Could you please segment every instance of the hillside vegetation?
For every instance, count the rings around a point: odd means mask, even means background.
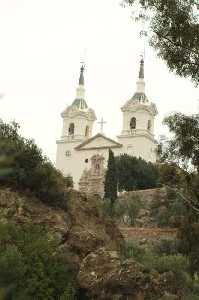
[[[145,175],[148,171],[154,174],[155,186],[162,186],[151,200],[146,195],[147,191],[121,193],[120,199],[106,199],[102,200],[83,195],[71,189],[71,178],[64,178],[42,154],[33,141],[25,139],[19,134],[19,127],[15,124],[0,124],[0,142],[1,146],[0,165],[0,296],[2,300],[49,299],[78,299],[113,300],[117,299],[132,300],[157,300],[170,299],[197,300],[199,295],[198,226],[198,187],[197,148],[187,149],[188,142],[184,145],[185,134],[175,122],[188,122],[189,126],[195,126],[196,120],[180,118],[172,120],[171,125],[175,135],[164,161],[157,165],[152,165],[132,158],[132,161],[145,166]],[[150,230],[155,228],[159,230],[159,238],[149,239],[123,236],[118,228],[122,223],[129,228]],[[194,166],[194,170],[189,171],[182,167],[182,162],[187,159]],[[141,188],[146,189],[152,186],[150,182],[152,176],[146,175],[147,180]],[[172,236],[161,236],[161,230],[176,231]],[[139,188],[139,181],[135,179],[131,189]],[[189,135],[194,135],[198,132],[194,128]],[[134,163],[129,163],[129,168],[134,169]],[[181,165],[177,163],[176,158],[180,158]],[[173,163],[167,160],[173,156]],[[194,143],[189,142],[189,147],[193,147]],[[181,152],[185,153],[183,157]]]
[[[44,156],[33,140],[23,138],[19,133],[19,125],[16,123],[6,124],[2,122],[0,124],[0,184],[10,186],[18,190],[27,191],[38,197],[43,202],[54,207],[60,207],[66,209],[67,205],[67,197],[66,188],[70,183],[67,178],[64,178],[60,172],[56,170],[49,160]]]

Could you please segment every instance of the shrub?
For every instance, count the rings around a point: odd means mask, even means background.
[[[5,299],[27,300],[34,299],[42,300],[44,299],[48,300],[59,299],[74,299],[75,291],[72,283],[73,281],[73,270],[68,266],[62,253],[59,249],[59,241],[54,238],[48,231],[47,228],[34,225],[23,225],[23,226],[8,224],[6,225],[0,225],[0,284],[2,293],[7,297]]]
[[[139,215],[140,209],[142,208],[142,204],[139,197],[137,196],[133,197],[131,197],[131,198],[125,201],[126,200],[122,201],[125,203],[123,204],[125,207],[125,214],[128,218],[131,226],[135,225],[137,219]]]
[[[0,144],[1,148],[0,159],[0,183],[13,186],[17,189],[28,190],[32,192],[37,197],[44,202],[52,206],[66,208],[66,203],[65,180],[61,173],[57,170],[55,168],[46,157],[42,156],[42,152],[36,145],[33,140],[26,139],[20,136],[19,131],[19,126],[15,123],[9,124],[0,123]]]
[[[64,180],[66,188],[73,188],[74,187],[73,178],[71,175],[67,175],[69,176],[64,177]]]
[[[161,184],[171,186],[176,186],[183,185],[184,181],[185,183],[186,172],[174,163],[162,163],[164,164],[159,164],[158,167],[159,179]]]
[[[164,199],[158,197],[152,201],[151,206],[151,214],[159,226],[179,227],[181,223],[181,221],[183,217],[186,213],[186,206],[182,199],[181,198],[176,192],[176,191],[171,188],[167,188],[166,191],[166,195]]]
[[[134,226],[138,217],[141,207],[142,209],[142,204],[140,198],[137,196],[131,196],[131,197],[127,199],[123,199],[121,198],[114,202],[114,205],[111,200],[107,199],[104,202],[103,200],[102,209],[104,213],[104,214],[110,217],[114,218],[119,222],[123,221],[122,222],[130,224],[132,226]]]
[[[155,253],[157,253],[157,255],[177,255],[179,252],[179,241],[174,239],[161,239],[155,246]]]
[[[153,164],[142,159],[127,155],[128,154],[124,154],[117,157],[116,158],[116,165],[118,181],[118,187],[119,191],[130,191],[139,189],[143,189],[154,188],[158,186],[158,172],[156,168]]]
[[[142,261],[144,255],[146,250],[138,245],[136,242],[132,241],[127,241],[125,244],[125,256],[127,259],[132,258],[139,262]]]

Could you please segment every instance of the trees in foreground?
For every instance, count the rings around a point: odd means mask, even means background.
[[[199,274],[199,198],[199,116],[197,115],[187,116],[180,113],[176,113],[166,118],[164,122],[169,128],[171,133],[173,134],[173,138],[168,143],[168,148],[165,154],[165,159],[174,162],[186,170],[186,176],[184,177],[183,184],[179,182],[176,188],[176,192],[186,207],[186,211],[184,215],[179,229],[180,247],[181,252],[189,258],[190,262],[190,271],[192,275]]]
[[[45,299],[48,300],[59,299],[63,300],[68,299],[75,299],[75,289],[73,285],[73,280],[74,274],[67,262],[67,254],[60,250],[59,245],[59,241],[50,233],[46,227],[28,224],[21,225],[11,224],[0,224],[0,299],[13,300],[27,300],[36,299],[41,300]]]
[[[109,148],[109,153],[108,164],[106,173],[105,178],[105,187],[104,185],[105,193],[104,198],[106,199],[110,199],[112,204],[114,203],[114,202],[117,198],[117,172],[115,160],[114,154],[112,150],[110,149]]]
[[[123,0],[124,5],[130,5],[134,11],[139,7],[141,10],[136,19],[142,20],[149,20],[149,25],[148,32],[140,32],[149,37],[149,43],[155,50],[159,57],[160,57],[166,62],[169,69],[182,77],[189,77],[197,86],[199,83],[199,13],[198,15],[199,8],[199,4],[198,0]]]
[[[57,207],[66,208],[67,197],[66,186],[67,186],[73,183],[70,179],[66,185],[66,180],[63,176],[42,153],[33,140],[23,138],[19,132],[19,125],[15,123],[7,124],[1,122],[0,125],[0,184],[4,185],[8,185],[18,190],[28,191],[45,203],[51,206]]]
[[[118,181],[118,190],[121,191],[129,191],[141,189],[155,188],[158,184],[158,173],[157,169],[153,164],[142,159],[127,155],[128,154],[124,154],[117,157],[116,158],[117,177]]]
[[[114,153],[109,149],[109,157],[106,175],[105,178],[105,194],[104,199],[110,199],[113,203],[117,198],[117,191],[131,191],[135,190],[144,189],[154,188],[158,186],[159,180],[159,176],[158,171],[156,166],[149,162],[146,162],[145,160],[124,154],[114,158]]]

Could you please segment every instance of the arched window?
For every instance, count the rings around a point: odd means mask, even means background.
[[[89,137],[89,126],[86,126],[85,133],[85,137]]]
[[[131,130],[136,129],[136,119],[137,118],[133,117],[130,122],[130,128]]]
[[[70,123],[68,132],[69,134],[70,135],[74,135],[75,126],[74,123]]]
[[[147,130],[148,129],[150,132],[152,125],[151,120],[148,120]]]

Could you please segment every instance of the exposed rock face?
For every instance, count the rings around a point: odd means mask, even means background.
[[[82,287],[87,290],[90,296],[96,299],[121,299],[122,296],[131,297],[130,299],[136,299],[139,293],[140,299],[144,299],[144,290],[147,286],[151,279],[146,277],[148,276],[143,275],[143,271],[142,266],[139,265],[132,260],[127,260],[122,262],[116,251],[108,251],[104,248],[100,248],[100,249],[86,256],[81,265],[80,270],[78,276],[78,280]],[[140,288],[142,285],[143,292],[140,292]]]
[[[86,197],[75,191],[71,191],[69,197],[70,199],[68,203],[68,211],[66,212],[60,209],[54,209],[47,206],[42,203],[37,199],[33,197],[28,197],[12,191],[9,189],[0,189],[0,222],[12,221],[18,223],[30,222],[36,224],[46,224],[59,235],[63,242],[70,250],[81,258],[100,247],[105,246],[111,249],[118,250],[121,248],[124,242],[121,234],[117,227],[110,220],[106,220],[102,214],[101,210],[99,209],[99,205],[95,199]]]
[[[88,254],[104,246],[105,246],[109,249],[118,251],[123,247],[124,243],[123,237],[116,225],[111,221],[104,218],[102,212],[99,208],[99,204],[94,198],[90,198],[86,196],[83,196],[78,193],[73,191],[71,194],[68,211],[68,217],[70,221],[70,228],[66,238],[67,244],[71,252],[78,254],[80,258],[84,258]]]
[[[157,295],[158,299],[161,297],[168,288],[167,283],[168,285],[169,280],[174,280],[174,274],[166,273],[162,275],[156,272],[150,272],[144,269],[144,267],[131,259],[122,260],[117,251],[109,251],[104,247],[89,254],[83,260],[78,275],[78,281],[82,288],[86,289],[88,291],[88,295],[93,299],[104,300],[114,300],[118,299],[125,300],[144,300],[146,295]]]
[[[132,260],[123,260],[120,251],[123,247],[124,243],[123,237],[115,224],[105,218],[99,208],[99,203],[93,198],[89,198],[74,191],[70,191],[70,200],[68,204],[68,212],[57,209],[49,208],[33,197],[21,195],[8,189],[1,188],[0,191],[0,222],[5,222],[10,221],[20,223],[31,222],[37,224],[45,224],[60,237],[60,246],[71,254],[69,263],[73,264],[77,272],[77,278],[80,287],[86,290],[88,295],[92,297],[96,300],[108,299],[113,300],[119,299],[138,300],[144,300],[145,293],[153,290],[159,293],[161,282],[157,275],[153,275],[144,271],[143,267]]]

